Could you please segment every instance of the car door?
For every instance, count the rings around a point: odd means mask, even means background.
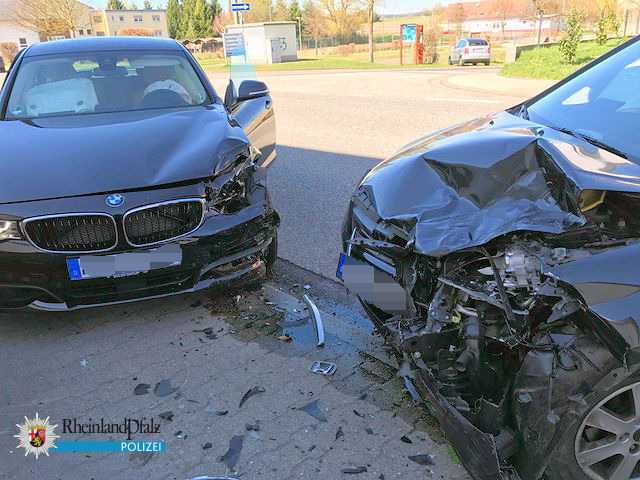
[[[243,128],[253,147],[261,152],[260,164],[266,166],[274,160],[276,153],[276,122],[273,101],[266,85],[256,80],[252,72],[247,76],[247,72],[235,73],[232,68],[231,80],[225,98],[225,103],[231,115]],[[229,89],[233,89],[232,93]]]

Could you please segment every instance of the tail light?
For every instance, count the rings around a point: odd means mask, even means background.
[[[468,54],[469,52],[469,48],[467,47],[465,47],[464,52],[464,54]]]

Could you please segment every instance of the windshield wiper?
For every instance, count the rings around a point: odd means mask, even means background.
[[[628,155],[624,152],[595,138],[589,136],[567,128],[554,126],[549,126],[552,128],[563,133],[567,134],[584,141],[590,144],[614,154],[625,159],[628,159]]]

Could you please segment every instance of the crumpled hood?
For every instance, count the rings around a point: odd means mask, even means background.
[[[217,163],[230,152],[236,152],[248,143],[241,128],[232,126],[221,105],[178,111],[133,112],[124,114],[110,114],[44,119],[31,122],[19,121],[0,122],[1,173],[0,204],[138,189],[203,178],[211,175]]]
[[[579,191],[586,189],[640,192],[640,166],[632,162],[553,130],[506,113],[479,119],[434,134],[407,146],[403,151],[375,167],[363,180],[357,192],[368,196],[380,218],[401,226],[409,232],[416,252],[432,256],[442,256],[461,249],[482,245],[503,234],[520,230],[560,233],[586,222],[576,206]]]

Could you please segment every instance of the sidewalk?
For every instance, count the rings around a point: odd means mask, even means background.
[[[462,74],[457,74],[448,76],[444,79],[444,83],[450,88],[461,89],[467,91],[476,91],[482,93],[489,93],[514,97],[532,97],[553,85],[556,81],[551,80],[525,79],[506,77],[502,76],[499,72],[469,72],[470,67],[459,69]]]

